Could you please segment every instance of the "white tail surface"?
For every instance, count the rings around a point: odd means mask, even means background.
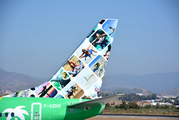
[[[92,31],[84,40],[71,56],[68,59],[60,68],[54,75],[50,80],[39,86],[18,92],[7,96],[8,97],[41,97],[62,98],[74,98],[89,99],[93,99],[97,98],[101,88],[102,82],[107,64],[111,50],[112,45],[118,21],[115,19],[103,19],[98,23]]]

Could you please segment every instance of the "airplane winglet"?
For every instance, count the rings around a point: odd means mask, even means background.
[[[95,99],[88,101],[78,103],[69,105],[67,105],[67,107],[77,109],[82,109],[86,107],[87,108],[92,107],[96,107],[101,105],[102,103],[104,105],[111,101],[123,96],[125,94],[117,94],[115,95],[109,96],[101,98]]]

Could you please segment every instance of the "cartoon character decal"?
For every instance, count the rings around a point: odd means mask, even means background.
[[[29,115],[27,111],[22,109],[23,108],[26,106],[17,106],[17,107],[13,109],[14,108],[9,108],[4,110],[3,112],[7,118],[7,120],[10,120],[12,117],[17,117],[21,119],[21,120],[25,120],[24,114],[25,115],[29,116]],[[16,118],[15,118],[15,120],[19,120]],[[14,115],[15,116],[12,115],[13,113]],[[7,117],[6,115],[7,113]]]

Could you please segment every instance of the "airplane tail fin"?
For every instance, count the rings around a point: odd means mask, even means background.
[[[9,96],[20,97],[41,97],[62,98],[81,98],[92,99],[97,98],[101,88],[102,82],[107,64],[111,50],[112,45],[114,36],[116,31],[117,23],[118,20],[114,19],[104,19],[99,21],[98,23],[92,31],[84,40],[71,56],[68,59],[60,68],[54,75],[50,80],[39,86],[19,92]]]

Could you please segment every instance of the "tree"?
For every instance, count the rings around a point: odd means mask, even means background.
[[[174,104],[177,105],[179,105],[179,100],[175,100]]]
[[[126,103],[126,101],[122,101],[122,104],[120,104],[120,108],[125,109],[123,110],[127,110],[128,106]]]
[[[139,106],[133,101],[132,103],[130,100],[129,104],[129,108],[134,109],[139,109]]]
[[[153,106],[150,105],[145,105],[144,108],[149,109]]]
[[[105,107],[107,109],[109,109],[111,107],[109,103],[107,103]]]
[[[152,94],[151,99],[155,99],[153,100],[157,99],[157,95],[156,94]]]
[[[120,105],[116,105],[115,108],[118,109],[122,107]]]
[[[160,107],[160,104],[158,102],[155,107],[157,109],[161,108]]]

